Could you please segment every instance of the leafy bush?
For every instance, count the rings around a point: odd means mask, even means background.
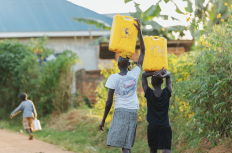
[[[186,131],[184,138],[199,136],[197,137],[207,136],[213,139],[225,133],[227,135],[231,135],[231,128],[232,122],[231,118],[232,114],[231,108],[232,108],[232,53],[232,12],[226,19],[222,20],[221,24],[214,26],[210,31],[203,21],[194,21],[193,24],[199,31],[199,27],[203,22],[203,28],[201,31],[202,35],[201,42],[203,39],[202,45],[197,49],[203,49],[200,51],[187,53],[179,57],[172,55],[168,55],[169,66],[169,70],[171,73],[173,85],[173,91],[171,99],[170,116],[171,123],[175,122],[179,119],[187,120],[186,128],[194,129]],[[102,116],[107,96],[108,89],[104,87],[105,81],[98,85],[97,91],[98,96],[97,98],[98,102],[95,106],[96,110],[95,113]],[[140,104],[139,117],[139,121],[144,121],[146,114],[146,99],[143,97],[144,93],[140,91],[141,85],[141,76],[138,82],[138,90],[137,92]],[[111,74],[119,72],[116,62],[114,61],[112,69],[108,70],[102,69],[102,73],[106,79]],[[111,111],[110,118],[111,120],[113,111]],[[201,141],[194,141],[197,142]]]
[[[108,78],[111,74],[119,73],[121,71],[118,69],[117,62],[114,60],[113,59],[112,68],[110,69],[106,69],[102,67],[101,69],[101,73],[105,78],[98,86],[96,90],[97,98],[97,102],[95,106],[94,113],[94,114],[102,116],[105,108],[105,104],[108,96],[108,88],[105,87],[105,84]],[[137,92],[138,98],[140,102],[140,109],[138,113],[139,114],[138,116],[139,120],[144,119],[146,111],[146,107],[143,93],[141,81],[141,74],[139,77],[138,90]],[[112,120],[113,115],[114,111],[112,108],[108,116],[107,120]],[[130,69],[131,69],[136,66],[135,65],[132,61],[132,63],[129,68]],[[114,107],[114,103],[113,101],[113,106],[111,107]]]
[[[199,41],[201,45],[196,48],[200,50],[199,51],[187,53],[179,57],[172,55],[168,55],[169,67],[170,73],[171,71],[173,91],[171,99],[170,112],[170,117],[171,123],[175,123],[172,129],[178,129],[178,120],[183,120],[182,125],[185,124],[185,129],[190,128],[193,130],[186,130],[184,132],[173,131],[179,133],[178,139],[182,139],[182,141],[189,138],[195,145],[199,143],[201,137],[207,137],[211,140],[214,140],[223,135],[231,136],[232,132],[231,128],[232,124],[232,59],[232,14],[231,10],[226,19],[221,19],[219,14],[218,17],[220,21],[219,24],[209,28],[206,24],[206,22],[203,17],[203,21],[194,19],[191,25],[196,28],[202,35]],[[107,88],[104,87],[105,81],[103,81],[98,87],[96,91],[98,92],[98,102],[95,107],[96,109],[95,113],[101,115],[102,115],[107,97]],[[139,116],[139,120],[143,122],[146,112],[146,101],[143,96],[143,92],[139,92],[140,90],[137,91],[140,104]],[[118,72],[116,62],[111,70],[102,69],[102,73],[106,79],[107,79],[110,74]],[[139,78],[138,85],[139,90],[141,87],[141,78]],[[112,117],[112,110],[110,116]]]
[[[70,69],[72,65],[76,62],[77,58],[75,54],[70,51],[66,50],[63,53],[58,56],[56,60],[54,60],[47,62],[43,63],[41,73],[38,91],[41,92],[37,95],[40,99],[40,103],[43,107],[47,105],[47,104],[51,105],[50,107],[46,107],[45,109],[46,113],[50,113],[53,108],[59,111],[60,113],[68,110],[68,109],[71,105],[72,93],[71,95],[72,90],[73,74],[71,70]]]
[[[9,114],[19,103],[18,97],[19,93],[26,92],[31,100],[33,100],[37,109],[40,115],[45,115],[56,109],[60,112],[64,112],[70,107],[72,98],[71,91],[73,75],[71,67],[75,62],[76,64],[78,58],[73,52],[66,50],[55,59],[57,60],[53,60],[45,62],[44,63],[43,58],[50,54],[54,51],[46,47],[46,38],[41,38],[37,39],[33,39],[27,44],[23,44],[15,40],[5,40],[1,41],[0,46],[0,83],[1,87],[0,92],[0,96],[1,116]]]
[[[184,80],[189,77],[189,73],[186,70],[190,68],[193,64],[193,61],[196,53],[190,53],[192,54],[187,54],[183,55],[180,57],[178,57],[173,54],[168,55],[169,67],[169,71],[171,72],[174,91],[171,100],[171,116],[172,118],[177,117],[181,115],[188,116],[192,115],[189,111],[189,105],[178,97],[177,93],[178,93],[180,86],[175,84],[180,81]],[[108,90],[105,86],[106,81],[110,75],[115,73],[119,73],[119,70],[117,66],[117,62],[113,60],[112,67],[113,68],[109,69],[101,68],[101,73],[105,78],[105,80],[101,82],[98,86],[96,90],[97,98],[97,104],[96,102],[94,113],[97,115],[103,115],[103,112],[105,108],[105,104],[107,99],[108,94]],[[140,75],[138,80],[137,91],[137,95],[139,100],[140,106],[140,108],[138,112],[138,119],[139,121],[143,121],[146,119],[147,107],[146,101],[142,87],[142,76]],[[113,115],[113,109],[112,109],[109,114],[108,120],[111,120]],[[136,65],[132,63],[130,69]],[[148,79],[148,81],[151,88],[150,79]],[[163,84],[163,88],[164,86],[166,84]]]
[[[190,111],[194,113],[193,118],[192,127],[197,128],[199,133],[201,133],[211,138],[215,136],[217,137],[222,135],[224,133],[231,136],[231,128],[232,122],[231,118],[232,114],[231,107],[232,109],[232,66],[232,50],[232,13],[230,12],[226,19],[221,19],[221,23],[217,25],[210,29],[204,24],[207,23],[203,20],[194,21],[193,24],[198,31],[200,29],[202,36],[201,41],[203,49],[200,55],[196,59],[195,63],[192,68],[194,71],[187,80],[180,84],[180,85],[185,87],[182,90],[184,99],[188,100],[190,107]],[[201,23],[203,23],[203,27],[201,30],[200,27]]]
[[[0,93],[0,105],[2,109],[1,112],[2,114],[5,111],[17,106],[18,104],[18,100],[17,96],[18,96],[21,86],[21,74],[22,74],[19,70],[20,65],[22,64],[22,60],[26,58],[27,57],[35,58],[35,54],[34,57],[31,53],[29,46],[27,45],[22,44],[17,41],[13,40],[14,41],[7,40],[3,40],[5,41],[1,41],[0,46],[0,86],[1,84]]]
[[[105,104],[107,99],[108,93],[107,95],[108,91],[108,88],[105,87],[105,82],[106,84],[107,79],[110,75],[115,73],[119,73],[119,70],[117,66],[117,62],[114,60],[112,64],[112,68],[110,69],[106,69],[102,67],[101,68],[101,73],[105,78],[105,80],[104,80],[97,86],[96,91],[96,98],[97,102],[95,106],[94,112],[93,113],[97,115],[103,115],[103,112],[105,108]],[[107,120],[111,120],[113,116],[113,112],[112,109],[109,113]]]

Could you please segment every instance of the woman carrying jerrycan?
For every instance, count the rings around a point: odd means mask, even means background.
[[[150,153],[157,153],[157,149],[161,149],[163,153],[171,153],[171,147],[172,133],[168,113],[171,94],[172,90],[170,73],[166,70],[168,66],[167,63],[167,41],[163,38],[155,37],[147,37],[143,40],[140,21],[137,19],[133,19],[136,21],[133,26],[128,26],[128,20],[125,25],[116,23],[113,21],[114,29],[111,30],[111,37],[109,50],[120,53],[118,60],[118,68],[120,69],[120,73],[112,74],[108,79],[105,86],[109,88],[108,93],[108,97],[105,108],[103,118],[100,124],[100,130],[104,131],[103,129],[106,118],[112,106],[113,100],[113,96],[115,93],[115,100],[114,113],[107,139],[107,145],[122,148],[122,153],[130,153],[135,141],[137,122],[137,111],[139,108],[139,103],[136,92],[138,79],[143,64],[145,71],[142,76],[142,82],[148,109],[147,116],[147,120],[149,124],[147,129],[148,143],[150,149]],[[132,48],[135,48],[137,33],[130,33],[134,27],[138,30],[141,50],[136,67],[130,71],[128,71],[128,67],[130,64],[129,60],[134,52]],[[147,78],[151,76],[151,83],[155,90],[152,90],[148,85]],[[162,91],[161,86],[163,82],[163,78],[166,78],[166,87]],[[125,16],[116,15],[114,20],[117,18],[123,20]],[[128,50],[122,49],[126,44],[129,45]],[[112,36],[112,31],[117,35]],[[155,38],[159,41],[152,42]],[[147,49],[145,56],[145,45]],[[122,33],[122,29],[125,29],[124,33]],[[145,57],[145,61],[143,63],[144,57]],[[118,29],[114,28],[118,26]],[[122,40],[117,40],[119,38]]]
[[[106,118],[112,106],[113,100],[113,96],[115,93],[115,104],[114,109],[115,109],[112,122],[109,131],[107,139],[107,145],[110,146],[122,148],[122,153],[129,153],[134,144],[136,134],[137,122],[137,111],[139,108],[139,103],[136,92],[137,86],[138,78],[140,74],[143,61],[145,54],[145,48],[143,40],[140,21],[137,19],[134,20],[138,23],[133,25],[138,29],[140,42],[141,50],[136,67],[130,71],[128,71],[128,66],[130,65],[129,58],[131,58],[131,55],[126,55],[126,57],[119,56],[118,61],[118,68],[120,69],[120,73],[110,75],[107,81],[105,87],[109,88],[108,93],[108,98],[106,103],[105,110],[102,121],[99,126],[102,131],[104,131],[103,129]]]

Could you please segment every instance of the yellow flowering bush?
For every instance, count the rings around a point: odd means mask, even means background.
[[[217,18],[221,18],[221,14],[219,14],[218,13]]]
[[[232,112],[231,110],[232,106],[231,100],[232,98],[232,54],[232,19],[228,17],[232,15],[231,9],[226,20],[222,19],[223,22],[219,24],[209,28],[206,24],[205,18],[203,18],[203,21],[194,21],[193,26],[197,29],[199,29],[201,23],[203,22],[203,29],[200,31],[202,39],[209,44],[202,49],[199,54],[194,63],[196,63],[191,68],[194,73],[189,73],[191,74],[186,80],[179,84],[182,88],[179,92],[183,93],[182,100],[188,102],[190,107],[190,112],[192,112],[192,118],[194,122],[190,122],[192,127],[198,130],[198,133],[202,134],[202,136],[208,136],[208,138],[216,138],[224,134],[231,135],[230,129],[232,124],[232,118],[231,120]]]
[[[192,67],[194,59],[193,57],[195,57],[196,53],[192,53],[190,54],[185,54],[179,57],[173,54],[168,54],[169,67],[168,71],[170,71],[172,75],[173,88],[173,92],[171,100],[170,111],[171,109],[170,114],[171,118],[177,118],[181,115],[188,117],[192,115],[193,114],[188,111],[190,107],[188,103],[184,102],[184,99],[181,98],[182,95],[177,94],[180,88],[181,87],[177,84],[187,79],[190,75],[189,71],[186,70]],[[119,73],[119,70],[117,66],[117,62],[113,59],[111,69],[106,69],[102,67],[101,69],[101,73],[105,78],[105,80],[101,82],[98,86],[96,90],[97,96],[97,102],[95,106],[95,108],[93,112],[95,115],[99,115],[102,116],[105,108],[105,104],[107,99],[108,94],[108,90],[105,86],[106,81],[110,75],[115,73]],[[137,87],[138,91],[137,90],[137,95],[139,100],[140,106],[140,108],[138,112],[138,121],[143,121],[146,119],[147,107],[146,98],[145,100],[144,93],[142,87],[142,79],[141,75],[140,75]],[[113,115],[114,110],[112,108],[109,115],[109,116],[107,120],[111,120]],[[134,62],[133,64],[132,62],[130,69],[135,66]],[[150,79],[148,79],[148,81],[151,88]],[[164,82],[163,86],[163,88],[165,84]]]
[[[193,67],[195,59],[199,53],[195,52],[189,52],[191,53],[186,53],[178,57],[176,55],[172,54],[168,56],[169,68],[170,73],[171,71],[172,83],[173,89],[171,101],[171,107],[170,116],[174,118],[178,118],[179,116],[183,116],[188,117],[192,116],[192,112],[191,114],[189,107],[190,108],[189,104],[185,98],[183,98],[184,94],[181,92],[182,88],[182,87],[180,84],[184,83],[190,76],[192,72],[193,74],[193,69],[190,69]]]
[[[215,139],[224,134],[231,136],[232,118],[232,105],[231,101],[232,97],[232,47],[232,12],[230,11],[227,19],[212,27],[208,27],[205,21],[199,20],[193,19],[192,26],[198,30],[201,34],[201,38],[199,40],[201,48],[195,52],[192,51],[178,57],[174,55],[168,55],[169,69],[167,70],[171,72],[173,90],[170,105],[170,117],[171,123],[177,123],[174,121],[187,120],[186,128],[191,128],[191,130],[183,131],[185,136],[181,136],[185,138],[206,137],[210,139],[210,140]],[[98,95],[98,102],[95,107],[96,113],[102,116],[103,114],[105,104],[107,97],[107,89],[104,87],[105,81],[97,87]],[[146,112],[146,100],[143,96],[143,92],[137,91],[140,104],[139,117],[139,121],[145,120]],[[102,69],[102,72],[106,78],[111,74],[119,71],[114,63],[111,70]],[[138,88],[141,88],[141,76],[138,83]],[[203,21],[203,30],[199,28]],[[217,18],[221,18],[221,14],[218,14]],[[199,140],[194,139],[193,143]],[[99,112],[96,110],[102,110]],[[112,116],[112,111],[111,112],[111,118]]]
[[[186,22],[190,21],[191,19],[189,16],[187,19],[186,17]]]

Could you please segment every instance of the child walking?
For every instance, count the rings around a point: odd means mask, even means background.
[[[21,104],[11,113],[10,117],[12,120],[12,117],[16,115],[22,111],[23,111],[23,124],[24,128],[30,135],[29,140],[33,140],[33,136],[32,132],[33,128],[33,122],[34,118],[37,118],[37,113],[34,105],[32,101],[31,100],[27,100],[27,95],[26,93],[22,93],[21,95],[20,93],[19,99],[21,100]]]
[[[130,65],[129,58],[131,58],[131,54],[126,54],[124,53],[119,56],[118,61],[118,68],[120,69],[120,73],[112,74],[108,79],[105,86],[109,88],[108,93],[108,98],[106,102],[105,110],[102,121],[99,126],[100,126],[100,130],[104,131],[103,129],[106,118],[111,108],[113,101],[113,96],[115,93],[115,104],[114,109],[115,109],[112,122],[109,131],[107,139],[107,145],[122,148],[122,153],[130,153],[130,151],[133,146],[135,138],[136,133],[137,121],[137,111],[139,108],[139,103],[136,92],[138,78],[140,74],[143,61],[145,53],[145,48],[142,35],[142,32],[140,28],[141,22],[137,19],[135,19],[139,25],[135,25],[138,30],[139,34],[140,44],[141,50],[136,67],[130,71],[128,71],[128,66]]]
[[[142,81],[143,89],[145,93],[145,97],[147,100],[147,121],[149,124],[147,130],[148,146],[149,144],[150,149],[150,153],[157,153],[157,149],[162,149],[162,153],[170,153],[171,151],[171,146],[172,134],[171,125],[170,125],[168,112],[169,108],[170,100],[172,89],[170,72],[165,71],[167,70],[162,69],[161,71],[157,72],[144,72],[142,75]],[[151,79],[151,83],[154,89],[153,91],[148,85],[147,78],[148,77],[149,77],[152,76]],[[163,78],[166,78],[166,87],[162,90],[161,86],[163,82]]]

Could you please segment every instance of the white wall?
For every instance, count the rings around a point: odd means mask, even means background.
[[[55,49],[55,53],[62,53],[65,49],[72,50],[72,51],[77,54],[82,62],[80,62],[75,66],[75,70],[85,69],[88,71],[93,70],[97,70],[98,68],[98,46],[91,46],[88,44],[92,41],[88,38],[90,37],[80,37],[76,38],[72,37],[63,37],[59,38],[55,37],[56,38],[51,37],[53,38],[49,38],[48,45],[48,47]],[[18,40],[21,42],[26,43],[28,42],[30,38],[19,38]]]

